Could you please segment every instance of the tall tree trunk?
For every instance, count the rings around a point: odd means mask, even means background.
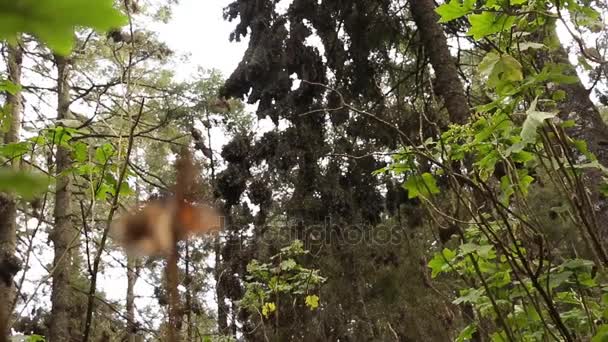
[[[568,134],[575,139],[585,141],[590,152],[594,154],[601,165],[608,168],[608,127],[601,117],[599,110],[591,100],[588,91],[579,80],[571,84],[562,84],[558,87],[566,93],[565,99],[558,104],[561,118],[569,118],[574,113],[577,122],[576,126],[568,130]],[[608,236],[608,199],[601,194],[601,188],[605,182],[603,173],[599,170],[591,170],[584,173],[585,183],[589,185],[591,205],[589,209],[593,211],[589,216],[595,216],[596,221],[591,224],[598,228],[597,239],[593,238],[594,246],[603,262],[604,266],[608,266],[608,252],[605,247]],[[561,46],[552,56],[554,61],[568,66],[566,73],[578,77],[575,68],[570,64],[566,50]],[[557,39],[557,33],[553,29],[554,39]]]
[[[138,276],[139,267],[137,257],[127,254],[127,287],[126,302],[127,328],[128,342],[137,342],[137,328],[135,322],[135,300],[134,287],[137,280]]]
[[[438,22],[440,17],[435,11],[435,3],[431,0],[410,0],[410,11],[418,29],[421,40],[435,72],[436,78],[434,82],[434,89],[437,94],[442,97],[450,119],[452,123],[462,124],[466,122],[470,114],[470,110],[465,92],[461,81],[458,76],[458,72],[454,58],[451,55],[445,34],[442,27]],[[475,320],[472,308],[469,304],[463,304],[460,307],[467,322],[474,322]],[[477,331],[472,337],[472,341],[480,341],[484,338]]]
[[[225,286],[222,282],[223,270],[224,269],[223,264],[221,257],[222,249],[221,241],[221,237],[218,235],[215,240],[214,246],[215,258],[215,268],[214,275],[216,283],[216,291],[218,312],[217,313],[218,333],[221,335],[229,335],[228,322],[227,318],[228,308],[225,302],[226,294]]]
[[[126,305],[127,329],[128,342],[137,342],[137,328],[135,318],[135,297],[134,288],[139,275],[139,258],[128,253],[126,254],[127,260],[127,282]],[[141,192],[139,183],[136,183],[136,207],[139,207],[139,195]]]
[[[0,196],[0,298],[2,298],[0,306],[0,335],[4,337],[10,335],[10,328],[8,323],[10,320],[12,305],[15,294],[15,289],[13,283],[13,276],[18,271],[19,265],[19,261],[15,255],[16,241],[16,222],[17,214],[16,199],[10,194],[2,193]],[[10,111],[10,127],[4,136],[3,143],[8,144],[18,142],[21,124],[22,96],[20,89],[13,94],[7,92],[6,96],[7,98],[6,105]],[[22,58],[23,50],[18,46],[9,46],[7,62],[10,81],[15,84],[20,84],[21,80]],[[12,160],[12,167],[19,168],[18,160]]]
[[[63,342],[70,341],[71,332],[70,327],[70,307],[72,303],[72,292],[70,288],[70,278],[71,250],[75,235],[75,230],[72,223],[71,190],[71,177],[62,173],[71,167],[70,151],[64,147],[58,146],[56,156],[56,189],[54,215],[55,225],[50,237],[54,247],[54,258],[53,263],[51,303],[52,306],[48,340],[52,342]],[[70,100],[68,83],[70,68],[68,59],[57,55],[55,59],[58,71],[57,88],[58,101],[57,114],[57,120],[68,119],[72,116],[69,109]]]
[[[214,276],[216,283],[215,289],[217,300],[217,304],[218,310],[217,315],[218,333],[221,335],[227,335],[229,334],[227,317],[228,309],[227,305],[225,304],[226,292],[224,285],[222,284],[223,266],[221,255],[222,251],[221,236],[218,234],[215,239],[214,244],[215,261]],[[207,141],[210,152],[209,159],[210,159],[211,179],[216,188],[215,165],[211,135],[211,128],[207,127]],[[209,112],[207,109],[205,112],[207,122],[210,122]]]
[[[435,10],[435,5],[433,0],[410,0],[410,10],[419,32],[420,39],[430,59],[430,62],[435,72],[434,90],[443,100],[452,123],[465,123],[469,116],[469,109],[467,100],[462,83],[458,76],[458,71],[454,60],[450,53],[445,34],[440,24],[438,23],[439,17]]]
[[[565,95],[564,99],[558,102],[559,116],[564,119],[576,119],[577,126],[567,129],[569,136],[577,140],[585,141],[589,151],[593,153],[601,165],[608,168],[608,127],[601,117],[599,110],[589,97],[590,93],[581,82],[576,70],[569,60],[567,51],[561,45],[555,51],[539,51],[536,59],[537,67],[541,68],[550,63],[556,63],[566,66],[563,71],[564,74],[579,78],[576,82],[569,84],[559,84],[558,89],[564,91]],[[592,211],[585,215],[590,222],[590,227],[595,227],[598,231],[589,233],[592,239],[592,243],[595,254],[605,266],[608,266],[608,252],[605,247],[608,235],[608,199],[601,194],[601,188],[604,183],[602,171],[589,169],[584,173],[584,183],[588,188]],[[555,23],[548,24],[547,30],[539,30],[533,37],[537,42],[554,41],[559,41]],[[578,201],[582,201],[583,196],[576,196]],[[595,222],[591,219],[595,217]]]

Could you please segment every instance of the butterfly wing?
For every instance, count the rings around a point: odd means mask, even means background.
[[[176,217],[177,224],[176,228],[180,230],[179,238],[186,238],[191,235],[206,234],[211,234],[220,230],[222,226],[222,219],[217,210],[210,206],[204,205],[195,205],[185,202],[178,206]]]
[[[111,236],[124,247],[129,254],[141,256],[152,255],[163,255],[169,253],[172,249],[174,245],[174,239],[172,231],[172,224],[175,210],[173,205],[164,202],[156,201],[152,201],[139,210],[133,213],[126,213],[117,219],[111,226]]]
[[[220,230],[222,226],[222,220],[217,210],[210,206],[204,205],[195,205],[185,202],[178,204],[173,200],[153,201],[134,213],[127,213],[114,222],[111,227],[111,236],[121,244],[130,254],[142,256],[151,255],[167,255],[174,247],[176,238],[180,240],[185,239],[192,235],[211,234]]]

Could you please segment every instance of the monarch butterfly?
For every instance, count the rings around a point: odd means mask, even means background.
[[[173,197],[165,200],[154,200],[148,203],[134,213],[124,215],[114,222],[111,229],[111,235],[125,248],[128,253],[141,256],[160,255],[169,255],[178,241],[186,239],[193,235],[215,233],[221,228],[221,222],[219,214],[213,207],[204,205],[195,205]]]
[[[215,233],[221,228],[221,217],[216,209],[209,205],[192,204],[184,198],[188,188],[194,181],[193,163],[189,151],[184,151],[177,165],[177,182],[175,186],[175,192],[173,196],[162,199],[153,200],[131,213],[126,213],[113,222],[109,234],[122,245],[128,253],[141,256],[162,255],[169,255],[174,249],[177,242],[188,238],[193,235]]]

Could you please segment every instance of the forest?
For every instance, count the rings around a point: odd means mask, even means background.
[[[608,1],[599,0],[0,0],[0,342],[195,341],[353,341],[608,341]],[[173,14],[188,3],[200,11],[184,10],[195,25],[167,40],[161,28],[181,21]],[[172,47],[179,43],[232,66],[226,72]],[[239,56],[223,47],[242,46]],[[224,43],[204,43],[211,36]]]

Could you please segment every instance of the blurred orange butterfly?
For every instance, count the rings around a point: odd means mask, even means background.
[[[160,255],[169,255],[173,250],[177,242],[188,238],[193,235],[216,233],[222,226],[221,217],[216,209],[208,205],[196,205],[184,200],[184,191],[191,180],[193,166],[189,152],[181,158],[181,167],[179,163],[175,196],[164,199],[153,200],[132,213],[126,213],[113,222],[111,226],[110,235],[125,248],[128,253],[141,256]]]

